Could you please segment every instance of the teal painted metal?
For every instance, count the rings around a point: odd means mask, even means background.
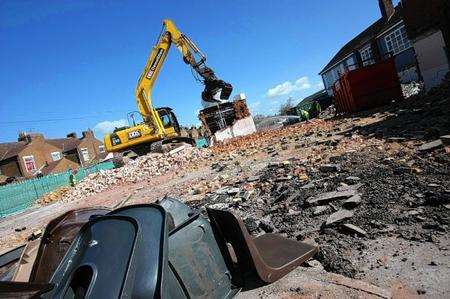
[[[196,143],[196,147],[199,148],[207,147],[208,146],[208,142],[206,138],[200,138],[195,140]]]
[[[46,193],[53,191],[61,187],[68,186],[70,185],[69,180],[70,172],[69,171],[61,173],[52,174],[39,178],[30,179],[23,182],[8,185],[0,187],[0,217],[4,217],[11,214],[21,211],[34,204],[36,200]],[[79,169],[76,175],[76,181],[80,181],[88,175],[100,171],[114,168],[114,164],[111,162],[104,162],[92,166]]]

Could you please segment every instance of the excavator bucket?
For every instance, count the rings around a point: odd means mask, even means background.
[[[202,99],[207,102],[212,102],[222,100],[220,101],[228,100],[232,92],[233,88],[231,84],[219,79],[213,79],[215,80],[207,81],[205,79],[205,88],[203,92],[202,93]]]

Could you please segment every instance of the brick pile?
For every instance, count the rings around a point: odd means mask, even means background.
[[[96,173],[89,175],[63,196],[63,201],[69,201],[78,200],[89,195],[101,192],[109,188],[114,185],[119,185],[127,183],[135,183],[146,180],[153,177],[164,175],[172,171],[176,171],[189,167],[193,167],[206,160],[211,156],[211,152],[207,149],[186,148],[175,153],[166,153],[162,154],[156,153],[151,153],[133,160],[128,161],[123,167],[109,170],[102,170]]]

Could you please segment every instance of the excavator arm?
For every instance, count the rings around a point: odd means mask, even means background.
[[[165,19],[163,22],[163,30],[147,61],[144,70],[141,75],[138,82],[135,94],[139,110],[143,117],[145,122],[153,125],[158,132],[162,134],[164,129],[157,112],[152,104],[152,94],[153,86],[157,78],[163,64],[166,58],[172,42],[181,53],[185,63],[189,65],[196,73],[205,86],[202,96],[203,101],[212,102],[228,99],[232,91],[232,85],[217,78],[213,70],[209,68],[205,65],[206,57],[194,43],[186,36],[182,34],[171,20]]]

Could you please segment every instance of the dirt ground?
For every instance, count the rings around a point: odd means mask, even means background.
[[[321,251],[310,264],[299,268],[274,284],[239,294],[243,298],[412,298],[416,297],[446,298],[450,292],[450,267],[448,255],[449,242],[448,231],[450,186],[449,160],[449,147],[445,143],[430,149],[422,147],[428,142],[450,133],[448,116],[449,98],[440,99],[439,105],[427,105],[429,97],[407,101],[361,114],[327,120],[315,120],[275,130],[269,130],[216,147],[211,157],[196,163],[194,167],[188,166],[140,181],[116,184],[101,192],[70,201],[58,200],[0,220],[0,251],[4,252],[24,242],[33,231],[44,228],[49,220],[71,209],[88,206],[104,206],[113,208],[117,205],[153,202],[167,195],[181,199],[201,210],[206,205],[233,210],[243,218],[250,232],[255,235],[267,232],[276,232],[291,238],[317,243]],[[361,198],[349,208],[342,198],[329,200],[324,204],[311,204],[316,197],[327,192],[340,192],[348,190]],[[330,224],[330,216],[343,210],[350,211],[352,216]],[[364,232],[344,231],[344,223],[354,225]]]

